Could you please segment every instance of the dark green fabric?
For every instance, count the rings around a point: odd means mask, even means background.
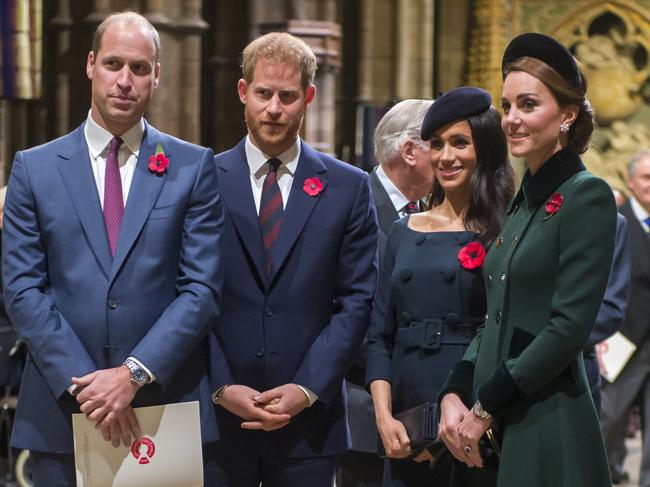
[[[598,420],[586,380],[581,352],[590,334],[606,287],[614,247],[616,211],[611,190],[606,183],[583,170],[582,163],[572,150],[566,149],[555,154],[534,175],[526,174],[521,190],[511,204],[502,232],[491,246],[483,266],[487,298],[487,317],[463,359],[475,362],[473,382],[474,394],[502,428],[503,440],[497,487],[611,487],[609,472]],[[556,213],[548,215],[544,204],[556,192],[563,196],[562,204]]]

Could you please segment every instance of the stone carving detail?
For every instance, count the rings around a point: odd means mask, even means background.
[[[588,95],[595,109],[599,127],[594,136],[593,145],[583,158],[591,171],[607,180],[614,188],[627,193],[626,174],[627,161],[638,150],[650,148],[650,0],[576,0],[569,2],[558,0],[475,0],[475,24],[470,40],[466,83],[487,87],[496,101],[500,98],[501,85],[500,61],[503,48],[511,38],[522,32],[537,31],[552,35],[568,46],[583,65],[589,82]]]

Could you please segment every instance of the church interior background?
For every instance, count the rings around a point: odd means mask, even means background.
[[[627,193],[625,177],[627,159],[636,151],[650,147],[650,0],[294,0],[0,0],[0,184],[6,182],[15,151],[45,142],[76,128],[88,114],[91,86],[85,74],[85,62],[96,26],[113,11],[129,9],[143,13],[162,34],[161,82],[146,117],[161,130],[220,151],[232,147],[245,133],[243,110],[236,93],[241,50],[255,36],[273,30],[285,30],[304,39],[315,50],[319,63],[316,100],[308,112],[301,134],[312,145],[360,167],[372,167],[372,133],[379,118],[394,102],[407,98],[435,98],[438,93],[462,85],[476,85],[489,89],[498,107],[501,89],[500,60],[504,47],[514,35],[527,31],[537,31],[552,35],[569,47],[584,67],[589,81],[588,95],[596,110],[599,127],[585,158],[588,169],[606,179],[615,188]]]

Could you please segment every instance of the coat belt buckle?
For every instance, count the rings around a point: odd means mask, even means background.
[[[442,340],[442,324],[441,320],[425,320],[423,323],[423,333],[421,343],[421,348],[427,350],[433,350],[435,351],[440,349]]]

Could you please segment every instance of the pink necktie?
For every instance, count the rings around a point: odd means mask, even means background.
[[[118,160],[118,152],[123,141],[120,137],[114,136],[110,143],[110,149],[106,159],[105,176],[104,201],[103,211],[105,226],[112,256],[115,256],[124,208],[121,179]]]

